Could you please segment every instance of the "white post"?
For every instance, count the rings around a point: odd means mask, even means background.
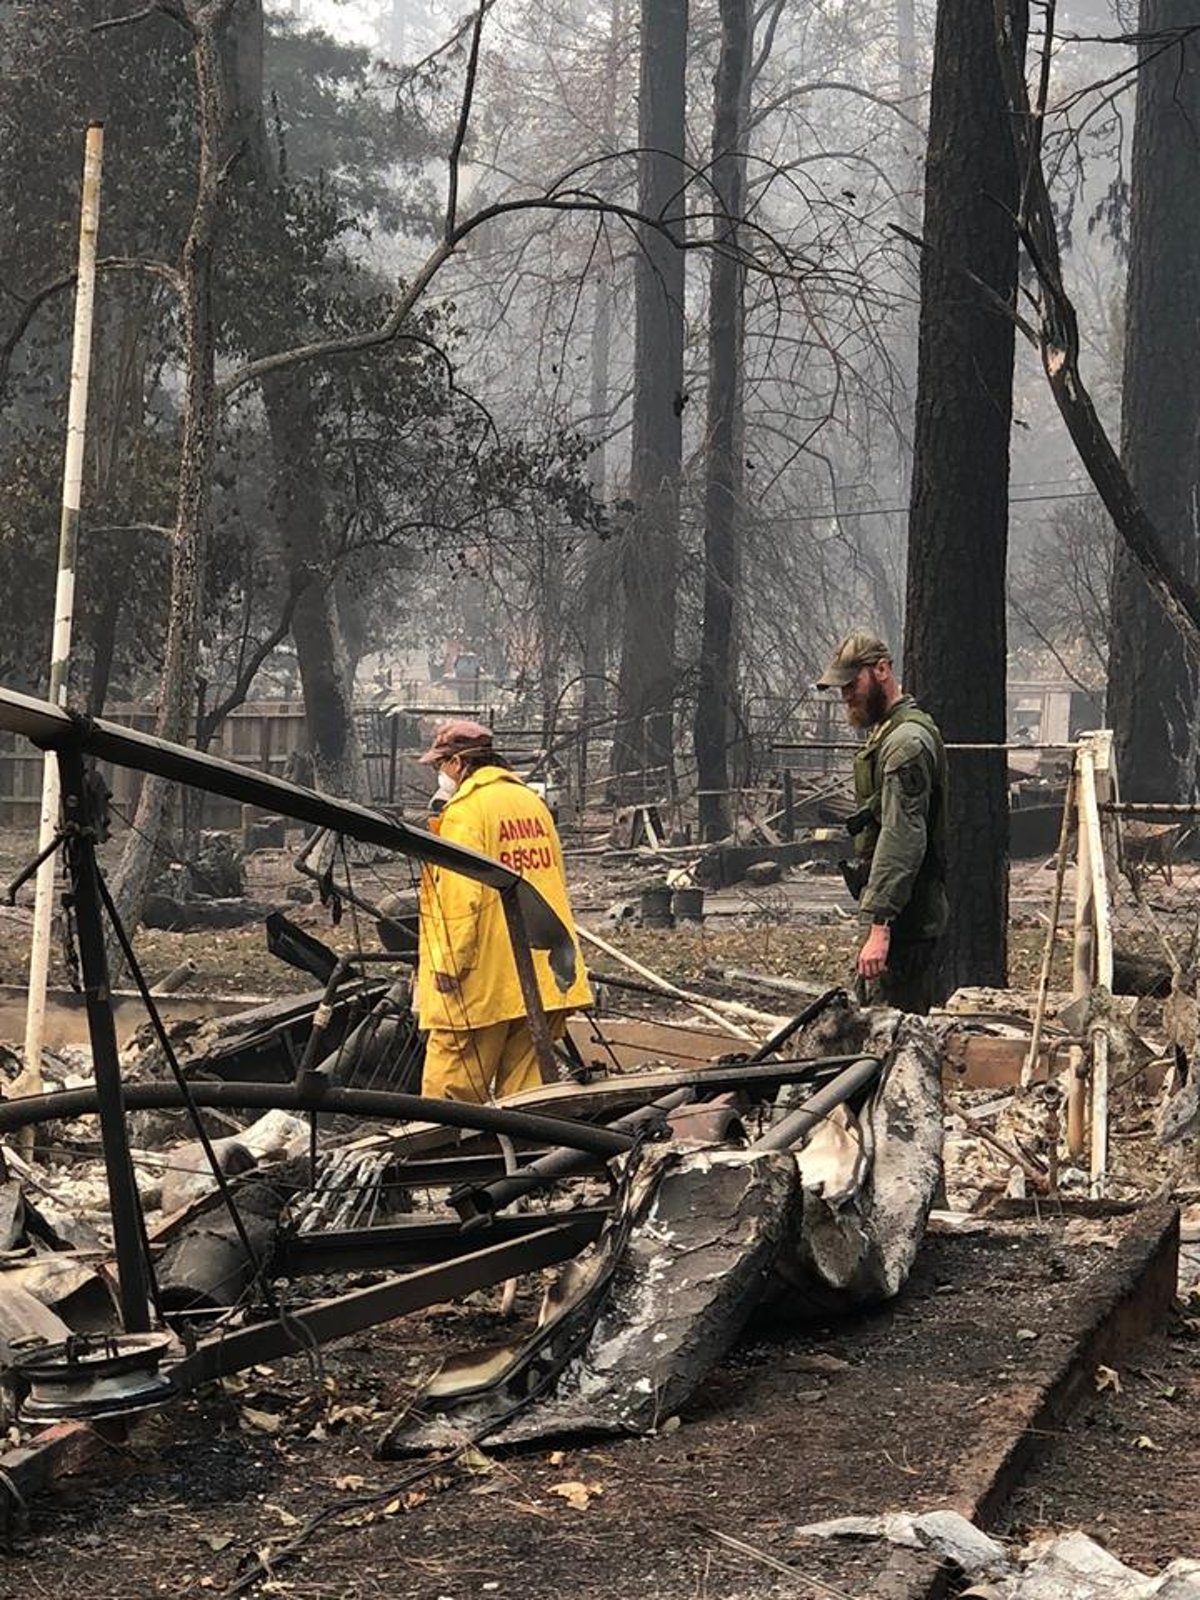
[[[1088,852],[1092,883],[1092,915],[1095,934],[1095,973],[1097,985],[1111,995],[1113,980],[1113,948],[1108,889],[1107,867],[1098,807],[1098,787],[1102,784],[1107,792],[1110,787],[1112,733],[1102,732],[1089,736],[1089,757],[1081,769],[1081,819],[1088,833]],[[1092,1027],[1090,1186],[1093,1197],[1102,1197],[1106,1185],[1108,1149],[1108,1084],[1109,1038],[1104,1021],[1098,1020]]]
[[[1085,738],[1081,738],[1076,754],[1075,798],[1078,814],[1076,833],[1076,854],[1072,996],[1075,1001],[1089,996],[1093,986],[1095,955],[1093,908],[1094,880],[1090,858],[1090,835],[1086,823],[1084,799],[1084,772],[1091,767],[1093,753]],[[1083,1074],[1083,1050],[1072,1045],[1068,1057],[1070,1073],[1067,1101],[1067,1147],[1073,1161],[1080,1161],[1086,1147],[1086,1086]]]
[[[83,175],[77,283],[62,496],[49,697],[54,706],[65,706],[74,604],[76,554],[87,415],[103,148],[103,124],[93,122],[87,129]],[[21,1092],[35,1094],[41,1091],[41,1065],[51,927],[57,859],[51,854],[37,872]],[[54,756],[45,756],[38,851],[48,847],[58,826],[60,803],[58,770]]]

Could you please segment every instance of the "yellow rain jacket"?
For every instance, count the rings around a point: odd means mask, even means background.
[[[474,1029],[527,1015],[498,891],[444,868],[425,867],[420,889],[420,953],[417,995],[419,1021],[422,1029]],[[568,991],[562,991],[550,969],[548,952],[534,949],[532,955],[543,1005],[547,1011],[588,1007],[593,999],[577,940],[568,898],[562,850],[553,820],[543,801],[509,769],[489,765],[478,769],[464,780],[433,825],[443,839],[471,847],[520,873],[537,889],[567,927],[576,943],[576,976]],[[445,995],[434,987],[433,972],[443,972],[459,980],[459,990]]]

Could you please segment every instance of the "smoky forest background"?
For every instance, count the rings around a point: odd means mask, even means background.
[[[1008,679],[1053,677],[1089,694],[1115,730],[1123,796],[1160,802],[1196,799],[1200,543],[1200,0],[812,0],[483,0],[473,12],[433,0],[9,0],[0,10],[0,585],[10,598],[0,642],[0,683],[43,694],[50,649],[83,138],[90,120],[105,124],[103,207],[70,703],[93,716],[130,699],[152,704],[161,736],[207,745],[249,696],[302,696],[313,782],[334,793],[366,797],[354,705],[383,660],[456,651],[506,690],[511,715],[552,737],[559,723],[603,730],[611,799],[663,783],[695,795],[702,838],[729,832],[729,797],[770,743],[824,727],[812,682],[841,632],[868,624],[892,642],[905,679],[954,742],[1003,746]],[[1008,822],[1004,752],[992,747],[957,761],[952,802],[953,965],[960,980],[1004,982]],[[118,877],[118,902],[136,908],[169,796],[147,779]]]

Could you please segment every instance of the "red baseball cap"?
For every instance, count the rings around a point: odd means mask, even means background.
[[[492,731],[486,726],[467,719],[450,720],[438,730],[430,749],[418,758],[421,764],[434,764],[450,757],[476,751],[491,751],[493,747]]]

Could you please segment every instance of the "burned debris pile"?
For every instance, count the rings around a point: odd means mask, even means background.
[[[8,1392],[18,1415],[116,1419],[189,1393],[216,1378],[520,1278],[543,1283],[542,1317],[513,1347],[452,1362],[388,1429],[387,1449],[402,1453],[465,1430],[513,1439],[581,1428],[644,1432],[685,1401],[758,1311],[791,1318],[895,1295],[911,1265],[939,1179],[941,1063],[928,1025],[892,1012],[866,1013],[833,988],[757,1043],[771,1017],[731,1004],[716,1012],[738,1050],[602,1073],[572,1040],[548,1057],[552,1082],[494,1105],[420,1096],[421,1051],[411,994],[412,904],[396,896],[375,903],[317,859],[322,834],[449,867],[500,892],[521,974],[521,947],[546,949],[562,984],[573,955],[561,921],[517,873],[394,819],[99,723],[82,725],[38,703],[0,693],[0,717],[61,755],[74,828],[67,851],[91,1037],[91,1080],[0,1102],[0,1136],[14,1149],[10,1249],[32,1252],[31,1309],[14,1292],[5,1299]],[[100,803],[77,775],[91,752],[299,819],[315,830],[298,863],[324,899],[347,901],[381,944],[343,957],[275,910],[267,919],[270,950],[319,984],[312,993],[174,1031],[165,1025],[98,872],[88,805]],[[37,1189],[39,1168],[15,1154],[27,1134],[103,1155],[90,1169],[108,1204],[104,1230],[82,1252],[40,1225],[24,1191]],[[104,944],[108,916],[148,1009],[148,1028],[120,1055],[113,1026]],[[72,1291],[48,1286],[70,1258]],[[535,986],[524,995],[532,1018],[541,1006]]]

